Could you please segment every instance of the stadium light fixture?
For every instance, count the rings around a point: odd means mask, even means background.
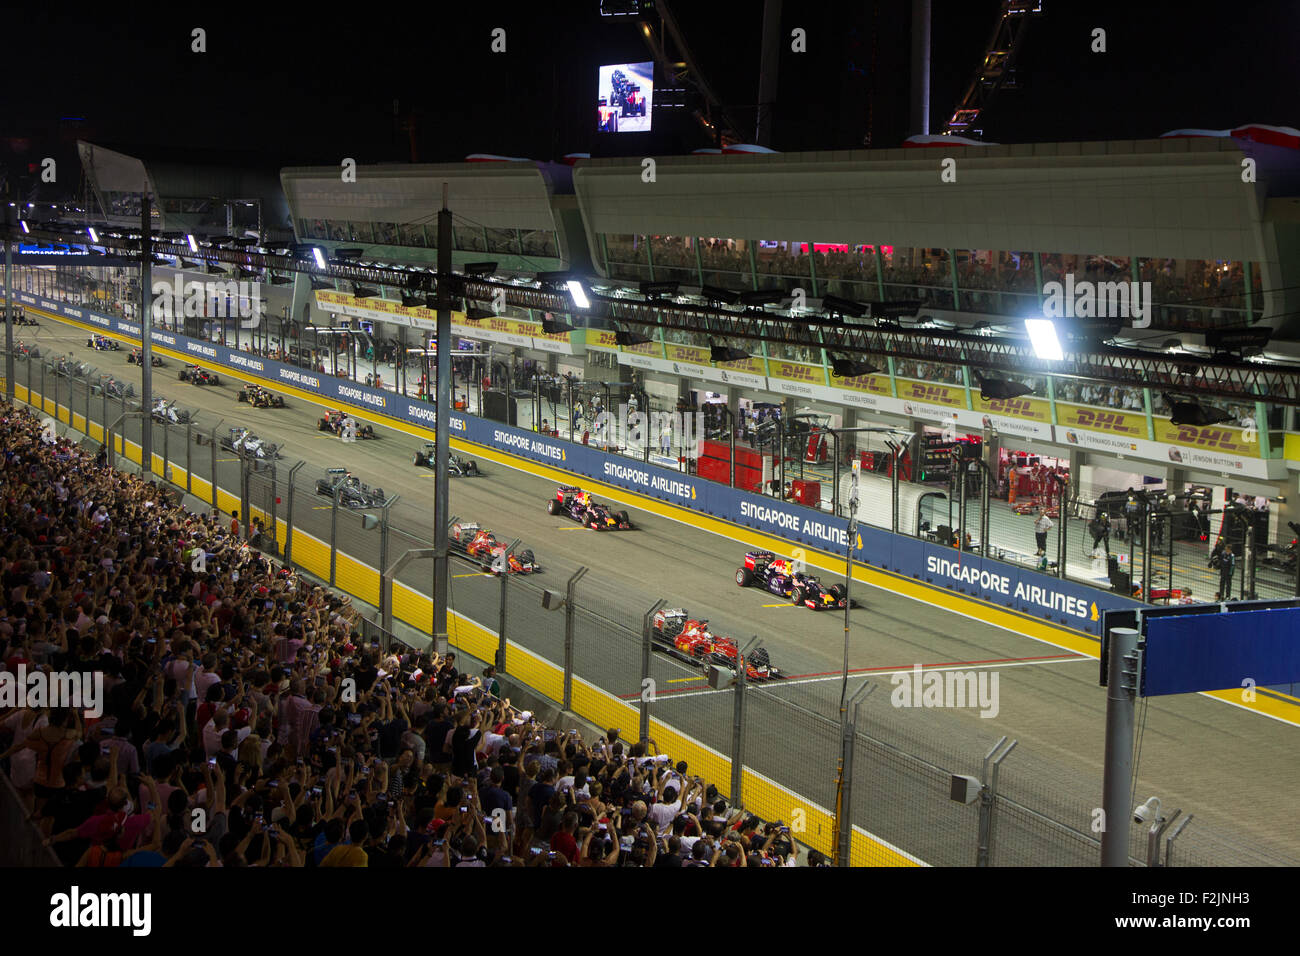
[[[867,306],[861,303],[831,295],[824,295],[821,300],[822,310],[829,313],[860,318],[867,314]]]
[[[313,276],[310,278],[311,288],[313,291],[326,290],[334,291],[335,285],[330,281]]]
[[[1174,425],[1186,425],[1203,427],[1235,420],[1235,416],[1223,409],[1211,406],[1204,406],[1193,400],[1176,400],[1166,392],[1161,394],[1171,409],[1170,423]]]
[[[311,252],[312,250],[313,257],[318,268],[324,269],[327,265],[323,250],[317,246],[313,246]]]
[[[20,222],[22,229],[25,234],[30,234],[30,229],[26,220],[20,220]]]
[[[1031,393],[1033,388],[1025,384],[1003,379],[987,379],[979,371],[974,371],[974,375],[981,389],[981,397],[983,401],[1000,400],[1008,400]]]
[[[649,343],[653,340],[649,337],[637,332],[633,332],[625,329],[616,329],[614,333],[616,344],[622,347],[626,347]]]
[[[98,244],[99,240],[96,232],[93,227],[87,227],[88,234],[92,242]]]
[[[837,377],[845,377],[852,378],[879,373],[880,368],[866,361],[847,358],[838,358],[832,357],[832,376]]]
[[[401,303],[404,308],[422,307],[424,301],[424,297],[419,295],[414,295],[404,291],[401,294]]]
[[[750,358],[750,354],[746,351],[726,344],[720,345],[716,344],[710,340],[710,360],[713,364],[738,361]]]
[[[498,262],[474,262],[472,263],[466,263],[462,268],[466,275],[480,276],[494,274],[497,270],[498,266]]]
[[[1025,319],[1024,323],[1034,353],[1037,358],[1050,361],[1060,361],[1064,359],[1064,354],[1055,325],[1050,319],[1034,319]]]
[[[353,283],[353,294],[354,298],[361,299],[378,296],[378,290],[373,288],[364,286],[359,283]]]
[[[293,277],[286,275],[277,275],[271,272],[269,280],[272,285],[284,285],[291,284],[295,281]]]
[[[197,253],[199,249],[197,241],[193,234],[188,234],[187,239],[191,252]]]
[[[495,313],[489,310],[478,307],[468,307],[465,312],[465,318],[470,321],[482,321],[482,320],[495,317]]]
[[[779,303],[784,300],[787,296],[783,290],[774,289],[772,290],[760,290],[744,292],[739,295],[739,301],[746,306],[756,306],[761,307],[766,305]]]
[[[560,334],[574,331],[574,327],[562,322],[556,321],[550,313],[544,313],[542,323],[543,332],[547,334]]]
[[[708,285],[702,285],[700,292],[701,297],[719,303],[734,305],[741,301],[741,292]]]
[[[590,306],[590,301],[581,282],[575,279],[570,279],[565,282],[565,286],[569,293],[575,306],[580,309],[588,309]]]
[[[336,248],[333,253],[335,259],[348,261],[360,259],[364,252],[364,248],[358,247],[348,247],[346,248]]]
[[[642,281],[639,286],[639,290],[642,295],[648,297],[654,297],[675,296],[678,292],[680,283],[673,281]]]

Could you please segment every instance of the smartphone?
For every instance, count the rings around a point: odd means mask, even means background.
[[[531,847],[530,850],[530,855],[535,856],[539,855],[542,851],[542,849],[538,847]]]
[[[209,758],[208,762],[208,766],[215,769],[217,765],[217,761],[215,757]]]

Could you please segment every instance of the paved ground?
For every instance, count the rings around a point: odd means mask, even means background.
[[[1021,800],[1087,831],[1091,809],[1099,804],[1105,699],[1096,661],[884,590],[857,587],[865,606],[851,613],[848,660],[854,672],[878,674],[871,731],[946,770],[971,773],[992,743],[1005,734],[1021,741],[1003,771]],[[632,622],[660,596],[710,621],[714,632],[763,639],[774,663],[802,680],[756,690],[791,700],[800,708],[834,715],[845,636],[842,616],[797,609],[755,590],[737,588],[731,579],[744,548],[720,537],[649,513],[632,512],[639,531],[598,535],[546,514],[544,505],[554,485],[495,465],[484,479],[452,480],[451,510],[523,540],[546,568],[545,586],[558,587],[578,565],[590,567],[579,600],[619,621]],[[1197,814],[1183,842],[1202,830],[1208,862],[1257,861],[1252,848],[1273,846],[1287,859],[1300,861],[1300,834],[1293,825],[1300,775],[1294,756],[1297,727],[1196,695],[1155,699],[1146,707],[1137,796],[1159,795],[1166,806]],[[393,512],[394,526],[409,531],[412,543],[394,543],[394,554],[432,533],[432,472],[412,467],[411,454],[422,441],[383,427],[378,441],[345,445],[315,430],[316,406],[257,411],[235,402],[235,383],[200,389],[176,380],[178,363],[171,359],[154,374],[156,392],[198,410],[209,427],[222,418],[283,442],[287,460],[305,459],[299,483],[306,488],[325,466],[345,465],[366,481],[403,496]],[[997,717],[981,718],[976,711],[888,708],[889,674],[919,664],[995,668],[1001,682]],[[791,724],[777,720],[784,708],[751,711],[763,756],[748,755],[765,772],[819,802],[834,769]],[[662,695],[661,715],[715,746],[730,709],[723,692],[712,691],[676,668],[672,693]],[[103,370],[138,384],[140,372],[125,363],[126,352],[87,354],[84,333],[44,319],[40,331],[25,329],[23,338],[90,359]],[[901,782],[891,807],[873,806],[858,822],[907,849],[930,844],[915,835],[930,824],[898,804]],[[635,692],[640,652],[613,641],[606,653],[609,690]],[[471,576],[454,582],[453,602],[488,607],[497,583]],[[314,533],[328,538],[330,513],[299,510]],[[345,549],[373,563],[372,544],[349,531]],[[221,484],[236,488],[232,463],[225,462]],[[427,587],[427,569],[403,579]],[[945,813],[946,792],[925,813]],[[510,637],[529,645],[529,633],[517,631]],[[931,858],[947,861],[937,845]]]

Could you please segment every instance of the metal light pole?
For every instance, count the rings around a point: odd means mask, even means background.
[[[449,562],[448,547],[449,527],[446,518],[449,513],[449,488],[448,484],[449,432],[451,338],[450,287],[452,268],[452,216],[447,206],[448,188],[444,182],[442,207],[438,215],[438,262],[436,335],[438,344],[437,355],[437,398],[435,412],[435,472],[433,618],[432,624],[434,649],[440,656],[446,654],[448,647],[447,619],[449,598]]]
[[[141,245],[141,338],[142,408],[146,417],[142,419],[141,448],[142,477],[147,480],[152,470],[152,420],[149,416],[152,409],[151,315],[152,307],[151,275],[152,255],[151,218],[151,205],[149,193],[145,192],[141,196],[142,220]]]
[[[1133,629],[1115,628],[1110,631],[1107,688],[1107,706],[1104,760],[1103,793],[1103,828],[1101,842],[1101,866],[1123,867],[1128,865],[1129,801],[1132,783],[1133,737],[1135,702],[1138,685],[1138,654],[1139,632]]]
[[[848,726],[847,699],[847,686],[849,667],[849,655],[851,588],[854,549],[856,542],[858,506],[859,502],[858,488],[861,463],[859,458],[852,463],[846,555],[843,664],[840,705],[840,715],[841,729]],[[845,749],[842,745],[838,761],[836,795],[836,821],[843,820],[848,811],[844,804],[846,785],[846,770]],[[837,838],[835,858],[836,865],[844,865],[841,856],[841,841]]]

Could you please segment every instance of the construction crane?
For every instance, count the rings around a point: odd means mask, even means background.
[[[1030,18],[1042,12],[1041,0],[1003,0],[1003,10],[990,38],[984,56],[968,88],[942,131],[942,135],[983,135],[977,125],[982,113],[999,90],[1016,88],[1014,72],[1015,57],[1023,45],[1023,40]]]

